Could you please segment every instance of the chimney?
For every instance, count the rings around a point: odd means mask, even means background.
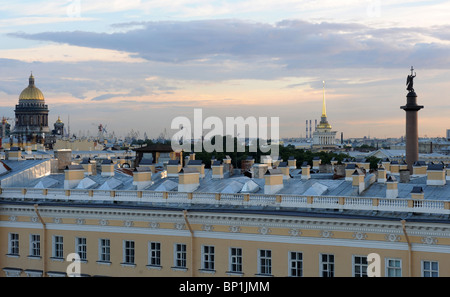
[[[280,169],[268,169],[265,175],[264,174],[265,181],[264,190],[264,194],[268,194],[269,195],[274,194],[279,191],[283,188],[283,175]]]
[[[182,168],[182,166],[179,160],[169,160],[167,166],[167,177],[178,177],[178,174]]]
[[[427,170],[427,185],[444,185],[446,184],[446,180],[444,166],[443,164],[429,164]]]
[[[336,164],[337,166],[338,161],[334,156],[330,161],[330,163],[332,166],[333,169]]]
[[[424,195],[423,188],[419,186],[414,186],[411,192],[411,199],[422,200],[424,199]]]
[[[277,168],[281,171],[283,175],[283,179],[290,179],[290,167],[287,166],[287,162],[280,162],[280,163]]]
[[[233,167],[231,163],[232,159],[231,160],[230,156],[226,155],[227,156],[223,159],[224,173],[225,173],[229,172],[230,176],[233,174]]]
[[[398,196],[398,182],[395,177],[391,176],[389,176],[386,182],[386,198],[397,198]]]
[[[296,159],[292,156],[291,155],[288,159],[288,164],[289,168],[294,169],[298,168],[297,167]]]
[[[64,189],[68,190],[69,189],[75,188],[84,177],[84,173],[85,171],[82,165],[68,165],[64,171],[65,176],[64,183]]]
[[[314,157],[312,163],[313,161],[313,167],[311,168],[318,170],[319,170],[321,162],[321,161],[320,157]]]
[[[270,155],[261,155],[260,160],[261,164],[267,165],[268,168],[272,168],[272,165],[273,161]]]
[[[391,173],[390,168],[390,163],[389,159],[385,159],[381,162],[382,165],[385,169],[387,174],[390,174]]]
[[[377,173],[377,182],[380,183],[385,183],[386,181],[386,172],[385,168],[381,167],[379,167]]]
[[[345,169],[345,180],[347,181],[351,181],[353,180],[352,175],[357,168],[358,168],[356,164],[352,163],[349,164],[348,163]]]
[[[85,172],[85,175],[96,175],[95,164],[90,162],[92,161],[88,158],[84,158],[80,164],[83,168]],[[94,160],[93,162],[95,162]]]
[[[192,192],[196,190],[199,186],[199,180],[200,174],[196,168],[188,168],[186,167],[181,169],[178,175],[179,176],[178,191],[179,192]]]
[[[59,149],[54,152],[55,157],[58,161],[58,170],[64,170],[67,166],[72,164],[72,151],[69,149]]]
[[[400,183],[409,183],[410,179],[410,171],[407,169],[400,169],[399,174],[400,172]]]
[[[277,168],[281,162],[283,162],[283,160],[281,158],[281,156],[277,156],[279,157],[275,160],[272,159],[272,166],[273,168]]]
[[[356,168],[352,174],[352,186],[357,188],[358,190],[358,194],[360,194],[365,190],[365,186],[364,179],[365,175],[363,171],[359,168]]]
[[[364,158],[362,159],[360,159],[356,160],[356,163],[359,168],[363,168],[367,171],[371,170],[370,169],[370,163]]]
[[[304,162],[303,163],[301,168],[302,170],[301,179],[304,180],[309,180],[311,176],[310,175],[310,166],[306,161]]]
[[[204,178],[205,176],[205,166],[202,161],[203,160],[190,160],[188,164],[187,163],[187,168],[193,168],[198,170],[200,178]]]
[[[103,160],[102,164],[101,165],[101,176],[106,177],[114,176],[114,164],[112,160],[106,159],[108,160]]]
[[[136,167],[133,172],[133,185],[135,185],[137,190],[142,190],[152,184],[152,173],[150,168],[148,167]]]
[[[224,177],[224,166],[221,161],[214,161],[211,166],[212,170],[212,178],[216,179],[220,179]]]
[[[450,164],[448,164],[446,168],[446,180],[450,180]]]
[[[10,150],[5,151],[6,155],[6,160],[8,160],[17,161],[22,159],[21,155],[21,151],[19,147],[11,147]]]
[[[399,175],[400,167],[400,163],[399,165],[398,161],[391,161],[390,166],[390,173],[392,174]]]
[[[265,173],[266,173],[269,168],[267,164],[257,164],[259,163],[252,165],[253,173],[253,177],[256,178],[264,178]]]
[[[413,174],[411,175],[418,177],[426,176],[427,174],[427,167],[428,167],[424,161],[416,161],[413,166]]]

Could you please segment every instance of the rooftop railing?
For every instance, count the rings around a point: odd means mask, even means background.
[[[348,210],[403,212],[409,212],[435,214],[445,214],[450,215],[450,199],[444,201],[438,200],[433,200],[402,198],[323,196],[287,195],[289,194],[274,195],[233,193],[211,193],[195,192],[191,193],[126,190],[97,190],[75,189],[68,190],[54,189],[1,188],[0,199],[11,200],[35,201],[76,202],[80,203],[99,202],[105,203],[124,202],[150,203],[154,205],[183,204],[198,205],[202,204],[220,206],[234,206],[249,207],[253,206],[270,207],[277,209],[294,209],[298,208],[315,209]]]

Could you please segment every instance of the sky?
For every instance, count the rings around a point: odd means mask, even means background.
[[[305,137],[305,120],[320,121],[324,80],[328,120],[338,135],[342,132],[345,138],[366,136],[382,138],[403,136],[405,132],[405,112],[399,108],[406,103],[406,79],[412,65],[416,73],[414,87],[420,104],[426,107],[419,112],[419,137],[444,137],[446,129],[450,129],[450,97],[446,91],[450,85],[450,44],[449,1],[357,0],[330,1],[270,0],[209,1],[205,0],[130,0],[6,1],[0,0],[0,116],[11,118],[8,122],[14,123],[14,108],[20,93],[28,84],[28,76],[33,72],[36,86],[43,92],[50,111],[49,122],[51,128],[59,116],[72,133],[95,136],[100,123],[117,136],[127,136],[134,130],[141,137],[157,138],[163,132],[169,137],[178,131],[171,129],[171,121],[178,116],[193,117],[195,108],[201,108],[204,118],[211,116],[222,118],[231,117],[279,117],[280,137]]]

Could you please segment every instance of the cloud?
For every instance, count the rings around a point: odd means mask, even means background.
[[[208,20],[177,22],[168,21],[139,23],[140,27],[125,32],[107,33],[99,33],[82,31],[62,32],[46,32],[30,34],[24,33],[10,33],[11,36],[35,40],[49,41],[85,47],[106,49],[129,53],[133,56],[153,61],[179,64],[189,62],[208,64],[220,63],[229,60],[247,63],[266,61],[289,69],[316,68],[403,67],[415,61],[422,61],[427,67],[436,68],[448,67],[450,62],[446,54],[450,49],[448,43],[440,42],[439,36],[432,31],[422,28],[407,28],[377,29],[365,25],[348,23],[343,24],[327,22],[315,23],[298,20],[287,20],[272,24],[228,19],[226,20]],[[436,41],[432,43],[425,41],[427,37],[433,37]]]

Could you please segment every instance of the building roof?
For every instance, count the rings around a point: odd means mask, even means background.
[[[37,88],[34,84],[34,76],[31,74],[29,78],[29,85],[23,90],[19,96],[19,101],[24,100],[44,100],[44,96],[40,89]]]

